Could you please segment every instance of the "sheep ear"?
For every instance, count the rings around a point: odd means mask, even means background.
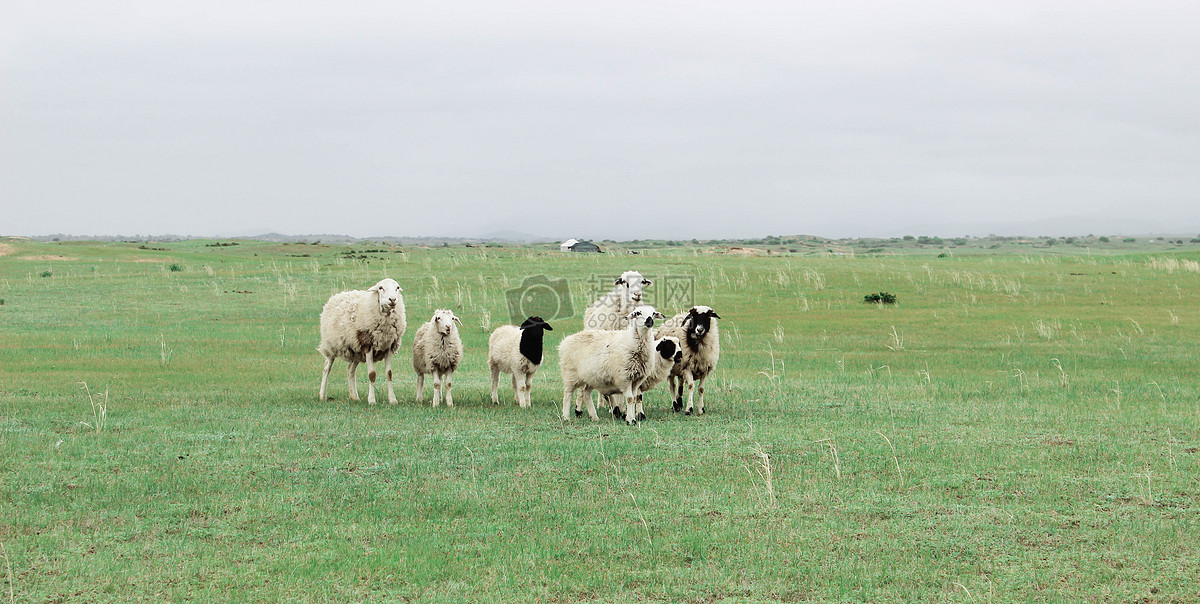
[[[381,291],[381,288],[379,284],[376,284],[368,289],[368,291],[377,292]]]
[[[457,316],[453,316],[452,314],[452,319],[453,321],[458,323],[461,327],[462,323],[461,321]]]
[[[644,287],[645,286],[649,286],[653,284],[653,283],[654,282],[649,279],[643,279],[642,283]]]
[[[711,317],[720,319],[721,318],[715,311],[711,310],[706,313]]]
[[[657,319],[662,320],[666,320],[667,318],[664,314],[659,311],[656,310],[654,313],[654,318]]]
[[[621,285],[625,284],[625,280],[623,278],[619,278],[614,281],[614,285]]]

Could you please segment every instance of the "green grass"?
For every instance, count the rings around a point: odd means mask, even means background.
[[[629,601],[742,602],[775,601],[1196,601],[1200,592],[1200,354],[1200,254],[1193,249],[1149,252],[1142,249],[962,250],[943,258],[916,249],[888,255],[727,255],[701,244],[650,249],[644,255],[567,255],[538,248],[337,247],[267,243],[39,243],[5,238],[0,265],[0,538],[7,556],[0,601],[58,601],[198,600]],[[722,360],[709,384],[705,417],[673,415],[661,390],[647,395],[647,422],[558,420],[561,395],[553,345],[580,327],[588,277],[615,275],[630,267],[651,275],[693,275],[696,299],[721,313]],[[318,403],[317,314],[333,292],[369,286],[386,275],[404,286],[410,334],[439,307],[452,308],[462,319],[467,356],[455,379],[455,409],[416,406],[408,350],[394,363],[400,405],[347,403],[342,362],[330,377],[331,401]],[[569,279],[576,313],[548,334],[549,358],[535,379],[533,410],[518,409],[504,380],[501,406],[490,405],[485,356],[489,329],[509,321],[504,292],[534,274]],[[864,294],[895,293],[896,305],[863,304]]]

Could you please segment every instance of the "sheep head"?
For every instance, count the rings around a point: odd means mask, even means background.
[[[439,309],[434,312],[433,317],[431,321],[434,325],[435,330],[444,337],[450,335],[454,328],[454,323],[457,322],[461,325],[461,321],[452,311],[444,309]]]
[[[538,328],[551,331],[554,329],[539,316],[530,316],[520,325],[520,329]]]
[[[706,306],[695,306],[688,310],[688,314],[684,321],[684,327],[688,334],[698,339],[703,338],[706,333],[711,330],[711,319],[720,319],[719,315],[710,307]]]
[[[665,336],[656,342],[656,349],[662,359],[676,363],[682,360],[682,350],[678,338],[671,336]]]
[[[648,305],[642,305],[637,307],[625,317],[630,321],[631,328],[638,330],[648,329],[652,328],[656,319],[665,320],[666,318],[663,314],[652,307]]]
[[[635,305],[640,303],[642,299],[643,288],[652,285],[652,281],[643,277],[641,273],[636,271],[626,271],[614,282],[624,301],[629,302]]]
[[[390,278],[385,278],[367,290],[378,294],[379,307],[381,312],[385,314],[390,313],[396,306],[401,296],[402,289],[396,281]]]

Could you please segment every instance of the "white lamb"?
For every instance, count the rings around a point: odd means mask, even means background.
[[[395,404],[397,400],[393,388],[391,362],[392,355],[398,350],[406,325],[405,310],[400,284],[389,278],[385,278],[367,290],[344,291],[331,296],[324,306],[320,316],[320,329],[321,341],[318,350],[325,358],[318,399],[327,401],[327,380],[335,359],[340,358],[348,362],[349,400],[359,400],[355,377],[358,364],[366,362],[369,372],[368,404],[375,404],[375,360],[382,358],[385,365],[389,403]]]
[[[698,399],[695,409],[697,414],[704,414],[704,383],[709,374],[715,369],[719,356],[718,314],[709,306],[694,306],[686,313],[677,314],[664,324],[657,336],[671,335],[679,338],[682,343],[682,359],[671,372],[669,379],[670,392],[674,398],[673,409],[677,412],[683,409],[683,390],[685,383],[688,391],[686,414],[691,415],[693,411],[693,393],[698,389]],[[679,380],[677,389],[675,379]]]
[[[503,372],[511,374],[514,393],[517,404],[523,408],[531,407],[531,393],[533,377],[543,360],[543,345],[544,331],[554,329],[539,316],[530,316],[518,327],[507,324],[496,329],[489,338],[489,351],[488,362],[491,373],[491,399],[494,404],[499,404],[498,391],[499,374]]]
[[[463,346],[456,323],[461,324],[460,320],[451,310],[439,309],[434,312],[430,321],[421,325],[415,334],[413,349],[413,367],[417,375],[416,386],[416,399],[418,403],[423,402],[423,384],[426,375],[433,375],[433,395],[432,406],[437,407],[444,391],[447,407],[453,407],[452,391],[452,375],[457,368],[463,356]]]
[[[603,295],[586,309],[584,315],[584,329],[615,330],[625,329],[628,325],[626,317],[641,303],[643,288],[652,285],[652,281],[644,278],[638,271],[625,271],[614,283],[614,288]]]
[[[645,381],[641,384],[637,398],[635,410],[638,422],[646,418],[643,404],[644,394],[666,381],[674,366],[682,360],[682,352],[678,338],[671,336],[666,336],[654,341],[655,354],[651,354],[652,368]],[[609,401],[610,409],[614,416],[618,416],[624,405],[622,397],[617,392],[600,392]],[[575,413],[578,418],[582,413],[582,400],[576,400]],[[589,396],[586,388],[583,396]]]
[[[610,391],[619,393],[628,400],[634,401],[641,385],[650,374],[653,350],[652,330],[655,319],[666,319],[663,315],[650,306],[643,305],[636,308],[627,316],[630,325],[625,330],[615,331],[585,330],[564,338],[558,347],[564,392],[562,414],[564,421],[569,420],[572,396],[579,390],[586,388],[603,392]],[[631,425],[636,422],[636,404],[626,404],[625,421]],[[589,394],[584,397],[592,421],[599,420]]]

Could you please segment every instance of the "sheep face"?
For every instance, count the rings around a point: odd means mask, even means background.
[[[640,304],[643,293],[643,288],[652,285],[652,281],[643,277],[638,271],[626,271],[613,283],[623,290],[625,298],[634,304]]]
[[[379,303],[381,312],[385,314],[390,313],[396,306],[403,290],[395,280],[386,277],[368,290],[378,294]]]
[[[433,314],[432,322],[437,333],[443,336],[449,336],[453,329],[453,323],[457,322],[461,325],[460,319],[454,315],[452,311],[443,309],[439,309]]]
[[[689,310],[688,315],[684,321],[686,331],[692,336],[697,339],[703,338],[706,333],[711,330],[711,321],[713,318],[720,319],[719,315],[711,308],[706,306],[694,306]]]
[[[656,345],[656,349],[661,358],[669,362],[679,362],[682,358],[682,351],[677,338],[667,336],[660,340]]]
[[[539,316],[530,316],[521,324],[520,329],[526,329],[535,327],[551,331],[554,329]]]
[[[663,320],[667,319],[662,313],[647,305],[643,305],[636,308],[626,316],[632,326],[648,329],[652,328],[656,319]]]

